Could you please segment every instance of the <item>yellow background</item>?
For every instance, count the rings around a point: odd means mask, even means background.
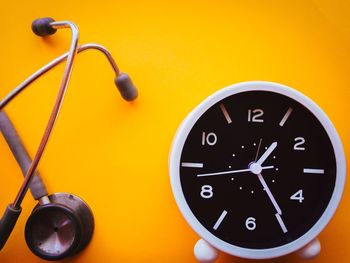
[[[70,39],[70,33],[64,30],[44,41],[31,33],[30,24],[37,17],[50,16],[58,20],[70,19],[80,27],[81,43],[96,42],[107,46],[116,58],[121,69],[131,75],[139,90],[139,100],[130,104],[121,100],[113,84],[113,74],[101,53],[91,52],[78,55],[67,95],[57,124],[39,167],[50,192],[72,192],[86,200],[93,210],[96,222],[94,237],[88,248],[76,257],[65,262],[195,262],[192,250],[198,237],[185,222],[173,199],[168,176],[168,155],[172,139],[179,124],[196,105],[212,93],[230,84],[250,80],[268,80],[288,85],[306,94],[322,107],[334,123],[342,139],[346,153],[350,157],[350,103],[349,75],[350,69],[350,3],[345,0],[304,0],[282,1],[273,0],[161,1],[93,1],[87,0],[71,1],[1,1],[0,10],[0,87],[1,98],[30,74],[49,61],[67,50]],[[34,154],[49,115],[64,68],[60,66],[39,81],[6,108],[31,154]],[[347,206],[350,200],[350,193],[347,187],[341,203],[334,218],[320,236],[323,253],[313,262],[350,262],[350,216]],[[23,231],[26,220],[35,203],[28,194],[22,207],[24,211],[7,245],[0,254],[0,262],[43,262],[31,254],[25,243]],[[0,203],[2,207],[12,201],[22,179],[21,173],[2,136],[0,136]],[[218,262],[249,262],[222,254]],[[268,262],[301,262],[294,255]]]

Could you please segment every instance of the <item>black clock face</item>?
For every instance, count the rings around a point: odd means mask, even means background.
[[[248,91],[229,96],[209,108],[196,122],[185,140],[180,159],[180,181],[186,202],[194,215],[205,228],[218,238],[236,246],[254,249],[265,249],[281,246],[299,238],[309,230],[319,220],[329,203],[335,186],[336,174],[336,163],[334,150],[331,141],[319,120],[302,104],[284,95],[267,91]]]

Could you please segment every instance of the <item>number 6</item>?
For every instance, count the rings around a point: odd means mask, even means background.
[[[255,229],[256,227],[256,221],[255,223],[256,219],[253,217],[248,217],[245,223],[246,228],[251,231]]]

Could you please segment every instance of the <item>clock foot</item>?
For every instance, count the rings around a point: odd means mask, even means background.
[[[316,238],[298,251],[297,250],[297,254],[302,258],[305,259],[312,259],[316,257],[320,254],[321,246],[320,241]]]
[[[202,239],[199,239],[194,247],[194,254],[197,260],[201,263],[211,263],[215,262],[219,254],[219,251],[204,240]]]

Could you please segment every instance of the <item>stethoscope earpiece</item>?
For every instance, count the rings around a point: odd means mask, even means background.
[[[45,17],[47,18],[41,18],[37,19],[32,22],[32,30],[37,36],[44,37],[56,33],[57,29],[53,28],[50,23],[55,22],[55,20],[49,17]]]
[[[73,256],[86,247],[91,239],[94,228],[94,221],[92,212],[88,205],[80,198],[71,194],[65,193],[57,193],[49,196],[50,203],[35,206],[26,224],[25,231],[25,238],[28,246],[34,254],[41,258],[48,260],[59,260]]]
[[[138,95],[138,92],[131,79],[128,74],[124,73],[120,73],[119,75],[115,77],[115,83],[122,97],[127,101],[132,101],[136,99]]]

